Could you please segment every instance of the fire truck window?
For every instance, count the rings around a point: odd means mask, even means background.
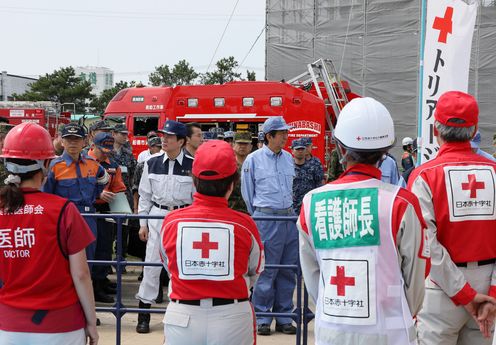
[[[146,136],[149,131],[156,131],[158,128],[158,124],[159,118],[157,117],[153,117],[147,116],[145,117],[134,117],[134,121],[133,132],[134,136]]]

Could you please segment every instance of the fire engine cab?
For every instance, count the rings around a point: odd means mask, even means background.
[[[26,101],[2,101],[0,104],[0,117],[6,119],[9,124],[16,125],[25,122],[34,122],[46,128],[52,137],[55,137],[57,133],[57,129],[60,124],[65,124],[70,122],[71,112],[61,112],[61,106],[59,103],[47,101],[32,102]]]
[[[288,147],[292,140],[304,136],[313,138],[313,154],[325,164],[331,148],[331,131],[337,115],[348,99],[354,97],[346,83],[329,77],[329,71],[320,69],[315,73],[316,66],[309,64],[309,72],[287,82],[254,81],[250,82],[242,81],[231,82],[221,85],[201,85],[166,87],[139,87],[124,89],[117,93],[108,105],[104,115],[106,119],[125,123],[128,128],[134,155],[146,149],[146,135],[149,131],[161,128],[168,119],[184,122],[198,122],[204,132],[213,127],[221,128],[225,131],[249,131],[256,136],[267,118],[273,116],[283,116],[288,124],[295,127],[289,131]],[[309,75],[311,79],[300,80]],[[323,68],[326,60],[321,60]]]

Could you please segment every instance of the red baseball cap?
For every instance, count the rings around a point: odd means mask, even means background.
[[[437,103],[434,115],[436,120],[442,124],[453,127],[469,127],[477,125],[478,121],[479,108],[476,99],[472,96],[466,93],[458,91],[448,91],[441,95]],[[461,123],[451,121],[454,119],[462,120]]]
[[[201,145],[196,152],[194,158],[192,171],[193,175],[203,180],[219,180],[231,176],[237,171],[237,165],[235,155],[232,146],[227,142],[219,140],[209,140]]]

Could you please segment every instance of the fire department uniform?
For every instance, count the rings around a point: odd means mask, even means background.
[[[357,164],[346,170],[338,180],[309,192],[304,198],[298,222],[300,241],[300,258],[302,271],[308,291],[316,303],[315,343],[319,345],[340,344],[384,344],[393,345],[416,344],[416,334],[412,318],[420,309],[424,294],[425,267],[428,250],[424,241],[425,227],[418,202],[414,195],[406,190],[380,181],[381,175],[380,170],[369,165]]]
[[[47,193],[55,194],[68,199],[73,202],[81,213],[95,213],[94,203],[101,193],[109,179],[109,176],[101,165],[93,158],[85,154],[81,153],[78,161],[74,161],[65,151],[61,156],[56,158],[51,162],[46,182],[43,187],[43,191]],[[95,256],[96,246],[96,241],[86,248],[87,260],[93,260]],[[96,219],[86,217],[85,220],[96,238],[97,232]]]
[[[415,169],[409,178],[409,188],[418,196],[424,217],[427,224],[430,243],[432,264],[430,274],[426,282],[426,295],[423,309],[417,316],[420,344],[490,344],[492,340],[483,338],[478,326],[469,314],[460,306],[471,302],[477,292],[496,297],[496,235],[493,231],[496,227],[495,198],[496,163],[488,160],[472,152],[468,141],[463,143],[446,143],[442,145],[436,158]]]
[[[23,188],[25,205],[13,214],[0,214],[0,281],[4,283],[0,291],[0,344],[69,344],[82,345],[86,343],[84,329],[86,325],[85,317],[72,279],[67,256],[80,252],[90,243],[94,241],[94,237],[75,206],[66,199],[32,189]]]
[[[224,197],[213,197],[195,193],[193,205],[182,210],[175,211],[166,216],[162,232],[162,258],[171,278],[169,296],[171,300],[164,317],[166,344],[237,344],[242,345],[255,344],[254,313],[248,298],[250,291],[263,267],[262,244],[255,223],[248,215],[229,209],[227,201]]]
[[[170,160],[165,152],[153,156],[145,162],[138,192],[140,197],[138,208],[139,215],[153,215],[164,216],[172,210],[184,207],[191,204],[194,189],[192,179],[190,175],[193,162],[193,158],[184,154],[182,150],[175,160]],[[161,267],[145,266],[143,279],[138,292],[136,298],[147,304],[155,303],[155,299],[158,295],[160,283],[159,284]],[[140,219],[140,226],[148,226],[149,234],[146,249],[146,255],[145,262],[160,262],[160,241],[159,236],[163,221],[163,219]]]

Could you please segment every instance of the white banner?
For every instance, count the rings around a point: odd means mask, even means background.
[[[426,33],[425,39],[422,105],[421,138],[421,159],[423,163],[435,157],[439,149],[437,142],[434,136],[434,110],[440,95],[447,91],[455,90],[467,92],[472,40],[477,12],[477,2],[468,5],[461,0],[429,0],[427,10]]]

